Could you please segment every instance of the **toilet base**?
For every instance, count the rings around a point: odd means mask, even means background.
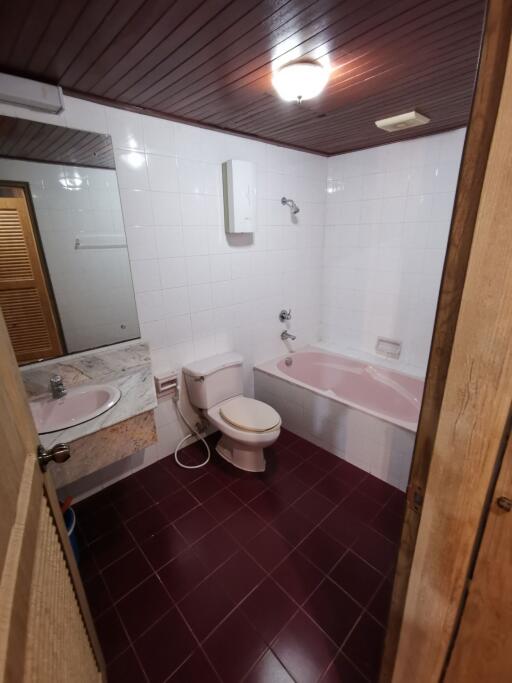
[[[216,451],[221,457],[234,466],[245,471],[252,472],[263,472],[266,468],[266,461],[264,455],[263,448],[254,448],[250,449],[237,442],[224,434],[216,445]]]

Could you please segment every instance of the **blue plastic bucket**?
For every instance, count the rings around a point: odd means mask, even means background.
[[[75,513],[72,507],[69,507],[64,514],[64,520],[65,522],[69,540],[75,556],[77,563],[79,562],[79,551],[78,544],[76,536],[76,518]]]

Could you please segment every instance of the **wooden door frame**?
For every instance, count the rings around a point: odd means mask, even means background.
[[[485,291],[485,283],[482,279],[489,267],[489,260],[498,262],[503,248],[503,236],[510,230],[502,215],[495,215],[494,234],[489,226],[491,179],[497,189],[500,184],[499,165],[506,162],[492,143],[494,136],[499,134],[501,95],[510,49],[512,21],[512,5],[505,0],[489,0],[480,63],[470,123],[466,140],[437,312],[424,396],[413,461],[406,514],[393,593],[388,632],[380,681],[438,680],[453,636],[457,611],[463,598],[465,578],[462,574],[468,567],[498,451],[497,445],[505,428],[504,406],[509,398],[497,374],[492,377],[501,393],[493,403],[496,413],[484,428],[491,432],[486,443],[481,444],[480,458],[473,452],[468,460],[469,446],[457,431],[459,420],[469,419],[468,405],[462,406],[462,398],[471,403],[465,390],[472,380],[465,372],[461,355],[464,349],[466,363],[485,360],[496,372],[496,359],[489,348],[478,346],[480,337],[491,334],[491,330],[478,331],[478,318],[473,307],[482,303],[475,294],[475,283],[480,279],[481,292]],[[449,586],[453,589],[443,614],[433,615],[428,591],[423,584],[440,579],[439,552],[449,552],[451,565],[440,593]],[[451,459],[467,458],[460,462],[461,472],[474,466],[479,481],[469,482],[461,476],[447,501],[445,495],[452,463],[447,463],[446,448],[452,445]],[[440,537],[458,529],[449,522],[463,510],[459,507],[464,499],[470,509],[457,539]],[[451,442],[448,435],[450,406],[453,410],[453,390],[459,382],[459,412],[456,422],[452,413]],[[507,316],[507,310],[498,311],[501,291],[495,287],[495,315]],[[500,362],[508,362],[507,350],[497,344],[494,351],[501,354]],[[419,635],[420,612],[431,615],[431,622],[420,621],[425,630]],[[427,545],[432,553],[429,561],[437,567],[431,570],[423,555]],[[473,315],[473,338],[468,338],[467,321]],[[497,327],[501,321],[489,314],[487,323]],[[439,513],[443,506],[447,522],[440,522]],[[436,641],[436,647],[429,647],[428,640]],[[432,542],[433,534],[438,534],[437,544]],[[421,667],[421,671],[412,672],[414,666]],[[474,414],[475,425],[481,416]],[[432,528],[437,519],[438,529]]]

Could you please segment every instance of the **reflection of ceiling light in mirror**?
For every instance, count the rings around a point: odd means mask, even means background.
[[[137,169],[143,166],[145,162],[145,155],[141,153],[133,151],[135,152],[130,152],[122,155],[122,159],[131,167],[134,169]]]
[[[70,190],[77,190],[81,189],[82,183],[82,178],[78,176],[73,177],[69,177],[59,178],[59,182],[65,189]]]
[[[315,60],[302,59],[284,65],[277,69],[272,76],[272,83],[281,98],[286,101],[297,101],[299,102],[313,98],[320,94],[325,87],[329,79],[330,71],[327,65]]]

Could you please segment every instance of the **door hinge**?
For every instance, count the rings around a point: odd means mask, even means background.
[[[416,512],[420,511],[423,503],[424,497],[423,489],[417,485],[410,484],[407,488],[407,503],[410,508]]]

